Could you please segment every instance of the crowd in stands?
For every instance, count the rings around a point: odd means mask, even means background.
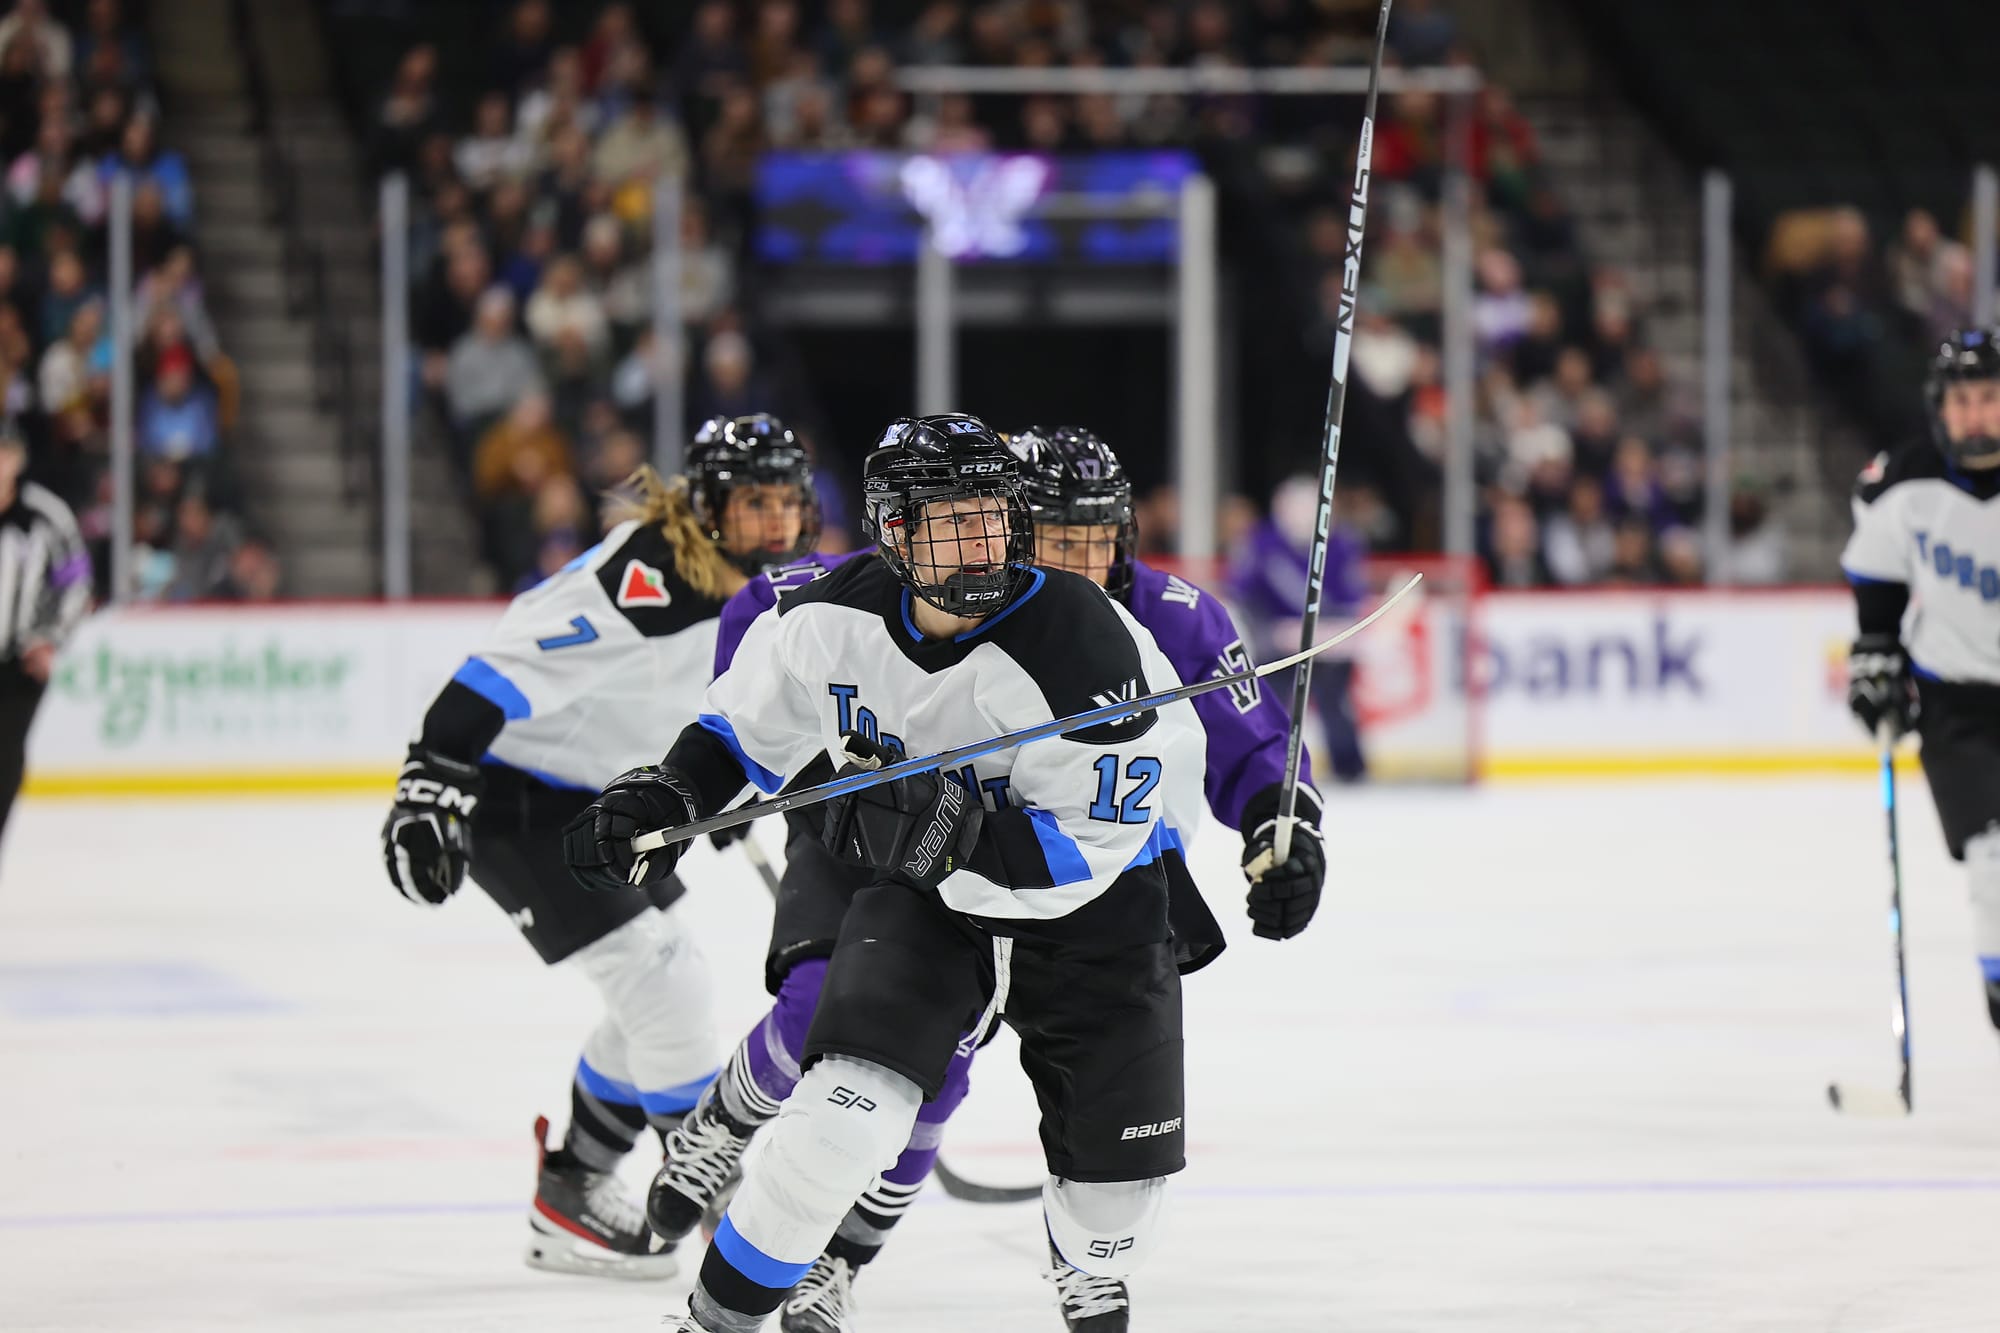
[[[229,439],[236,413],[236,376],[207,312],[193,238],[196,205],[186,162],[160,142],[159,107],[146,43],[118,0],[89,0],[72,15],[54,13],[46,0],[17,0],[0,19],[0,158],[4,158],[4,188],[0,190],[0,388],[7,427],[29,443],[31,474],[70,502],[91,544],[98,596],[108,597],[113,516],[109,445],[113,345],[108,312],[108,226],[114,176],[125,172],[132,186],[136,482],[133,523],[135,597],[174,600],[268,597],[276,592],[276,566],[269,545],[249,532],[229,465]]]
[[[736,302],[755,160],[765,148],[1033,149],[1057,152],[1167,143],[1317,141],[1329,118],[1289,103],[1232,97],[942,97],[926,107],[894,87],[898,63],[1047,66],[1326,65],[1366,61],[1375,0],[928,2],[895,28],[866,0],[704,0],[683,30],[648,32],[633,4],[555,9],[547,0],[521,0],[504,10],[478,86],[445,90],[434,46],[410,47],[376,107],[372,149],[378,167],[410,172],[415,192],[413,327],[422,350],[421,387],[481,515],[486,558],[504,589],[533,582],[589,544],[593,495],[642,459],[660,365],[650,333],[646,261],[654,183],[667,176],[685,183],[681,302],[691,339],[689,421],[722,412],[790,409],[765,367],[767,343]],[[1486,89],[1470,130],[1476,209],[1480,545],[1497,583],[1700,582],[1713,560],[1694,535],[1703,499],[1694,423],[1679,387],[1667,381],[1625,276],[1588,261],[1571,219],[1541,172],[1533,131],[1502,89]],[[1392,548],[1437,541],[1436,496],[1446,415],[1441,368],[1440,190],[1446,166],[1445,106],[1436,96],[1407,92],[1386,100],[1376,138],[1363,328],[1354,353],[1360,390],[1383,407],[1356,448],[1382,451],[1428,498],[1385,493],[1366,538]],[[1295,207],[1300,250],[1320,274],[1322,338],[1337,317],[1348,170],[1324,153],[1319,169],[1279,190]],[[1393,19],[1391,59],[1409,66],[1468,60],[1451,19],[1434,0],[1402,0]],[[1737,577],[1779,578],[1781,562],[1755,493],[1744,493],[1731,563]]]
[[[1918,397],[1910,388],[1922,378],[1924,363],[1947,335],[1974,322],[1976,263],[1970,246],[1950,234],[1930,210],[1911,208],[1883,243],[1868,216],[1858,207],[1799,210],[1779,217],[1773,228],[1765,259],[1785,308],[1800,331],[1811,364],[1825,386],[1865,423],[1871,452],[1925,430]]]

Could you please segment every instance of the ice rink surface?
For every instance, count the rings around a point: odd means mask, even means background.
[[[1683,1330],[1991,1331],[2000,1324],[2000,1052],[1979,1002],[1962,876],[1946,859],[1920,786],[1904,813],[1919,1113],[1910,1121],[1843,1121],[1822,1099],[1829,1077],[1891,1079],[1882,832],[1869,780],[1340,793],[1331,804],[1332,891],[1308,935],[1280,946],[1249,937],[1231,834],[1204,836],[1195,857],[1234,946],[1188,985],[1190,1170],[1177,1178],[1164,1246],[1134,1286],[1135,1328],[1146,1333],[1678,1333]],[[540,1274],[522,1265],[534,1114],[566,1115],[568,1075],[595,1008],[583,982],[542,966],[477,890],[432,913],[411,907],[386,885],[375,847],[383,801],[293,799],[229,804],[32,802],[16,812],[0,884],[0,1328],[189,1330],[656,1329],[688,1281],[622,1285]],[[866,1333],[1030,1333],[1061,1328],[1044,1282],[1038,1209],[961,1205],[932,1189],[859,1285]],[[691,912],[725,983],[726,1041],[758,1015],[767,900],[744,862],[700,846],[688,860]],[[1038,1172],[1025,1083],[1001,1046],[985,1056],[945,1151],[962,1173],[1018,1183]]]

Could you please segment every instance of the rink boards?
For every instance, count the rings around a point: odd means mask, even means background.
[[[1810,773],[1864,768],[1871,756],[1842,703],[1842,660],[1852,624],[1851,600],[1843,588],[1768,591],[1493,593],[1474,599],[1435,598],[1364,636],[1358,695],[1371,761],[1383,777],[1455,776],[1471,764],[1487,779]],[[90,619],[64,655],[31,739],[29,791],[37,795],[379,790],[386,786],[425,704],[499,616],[496,603],[443,602],[402,605],[297,603],[268,607],[138,608],[112,611]]]

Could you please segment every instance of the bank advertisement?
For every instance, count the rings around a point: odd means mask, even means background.
[[[1357,652],[1356,702],[1368,743],[1384,776],[1458,778],[1474,768],[1486,780],[1841,771],[1870,763],[1869,743],[1844,710],[1842,665],[1853,613],[1844,589],[1761,592],[1492,593],[1473,603],[1437,598],[1366,631],[1368,645]],[[295,604],[260,608],[145,608],[102,613],[89,620],[61,658],[31,738],[28,789],[34,795],[369,790],[385,787],[427,702],[499,617],[499,604],[454,602],[404,606]]]

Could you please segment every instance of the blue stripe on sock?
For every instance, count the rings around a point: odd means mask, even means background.
[[[1981,956],[1979,960],[1985,980],[1990,984],[2000,984],[2000,956]]]
[[[579,1058],[575,1075],[576,1081],[592,1096],[601,1102],[629,1106],[642,1106],[642,1094],[631,1084],[609,1078],[591,1067],[584,1058]]]
[[[638,1090],[637,1101],[649,1115],[682,1113],[691,1109],[702,1094],[718,1075],[718,1070],[678,1085],[658,1090]]]
[[[811,1263],[786,1263],[765,1254],[743,1237],[736,1229],[730,1216],[725,1214],[714,1236],[713,1245],[716,1252],[739,1273],[756,1285],[779,1291],[790,1290],[811,1267]]]

